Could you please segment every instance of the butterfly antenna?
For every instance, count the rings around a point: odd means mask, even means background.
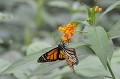
[[[68,46],[70,42],[71,41],[68,41]]]
[[[61,44],[65,45],[65,42],[61,40]]]
[[[50,33],[50,36],[54,38],[56,44],[58,45],[57,40],[54,34],[52,33]]]

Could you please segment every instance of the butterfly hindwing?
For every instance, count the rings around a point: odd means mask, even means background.
[[[73,65],[79,62],[75,60],[77,60],[77,59],[74,52],[76,51],[72,49],[72,51],[70,50],[68,50],[64,48],[63,50],[60,50],[60,52],[63,56],[68,64],[73,73],[75,73],[74,68],[74,66]]]
[[[74,64],[77,65],[78,63],[78,59],[76,55],[76,52],[74,48],[66,48],[65,47],[64,52],[67,57],[72,63],[74,66]]]
[[[63,50],[60,50],[58,56],[58,60],[64,60],[65,59]]]

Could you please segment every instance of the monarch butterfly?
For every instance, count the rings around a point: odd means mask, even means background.
[[[77,65],[78,63],[78,59],[76,55],[76,52],[74,48],[68,48],[65,43],[66,42],[61,41],[61,43],[57,46],[59,47],[54,48],[51,50],[47,52],[38,58],[37,62],[41,63],[42,62],[49,62],[59,60],[66,60],[66,61],[68,64],[73,73],[75,72],[74,69],[74,65]]]

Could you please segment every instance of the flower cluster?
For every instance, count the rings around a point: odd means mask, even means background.
[[[102,10],[103,9],[98,6],[95,6],[94,11],[97,12],[101,12]],[[91,13],[93,9],[94,8],[90,8]]]
[[[70,23],[66,25],[63,26],[65,27],[61,27],[60,25],[59,30],[62,31],[64,34],[65,35],[60,38],[64,41],[69,41],[72,35],[73,37],[74,33],[74,29],[76,28],[76,24],[74,23]]]

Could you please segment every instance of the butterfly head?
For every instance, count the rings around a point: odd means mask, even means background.
[[[64,49],[66,47],[66,43],[63,41],[62,40],[58,46],[60,49]]]

